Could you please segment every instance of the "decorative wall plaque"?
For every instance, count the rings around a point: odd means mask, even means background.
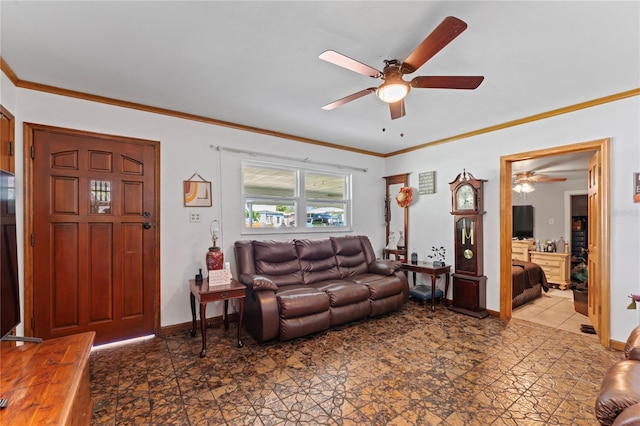
[[[430,171],[426,172],[419,173],[419,194],[435,194],[435,171]]]

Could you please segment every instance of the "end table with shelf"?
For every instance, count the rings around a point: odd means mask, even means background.
[[[240,308],[238,314],[237,347],[243,347],[243,343],[241,339],[241,333],[244,309],[244,302],[246,295],[246,287],[237,280],[232,279],[228,286],[218,286],[210,288],[206,280],[201,282],[194,280],[190,280],[190,301],[192,316],[192,322],[191,337],[195,336],[196,332],[196,313],[195,304],[197,300],[200,306],[200,324],[202,339],[202,349],[199,356],[203,358],[206,354],[206,307],[208,303],[218,301],[224,301],[224,309],[223,316],[225,329],[229,329],[228,311],[229,300],[239,299]]]
[[[431,262],[427,263],[416,264],[406,263],[401,263],[402,270],[406,272],[413,272],[413,283],[415,288],[415,273],[431,274],[431,310],[435,312],[435,301],[437,288],[436,287],[436,281],[439,275],[445,274],[445,288],[444,293],[441,298],[441,302],[446,306],[446,297],[447,297],[450,279],[450,272],[451,266],[449,265],[435,267]],[[412,294],[412,290],[410,288],[410,294],[423,299],[424,295],[416,293]]]

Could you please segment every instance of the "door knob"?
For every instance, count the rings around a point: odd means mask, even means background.
[[[150,224],[152,223],[146,222],[143,223],[143,228],[146,229],[150,229],[152,225]]]

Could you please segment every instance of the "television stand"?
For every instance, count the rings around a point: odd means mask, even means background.
[[[59,425],[90,426],[93,404],[91,397],[89,381],[89,356],[96,332],[85,332],[64,337],[45,340],[41,343],[16,346],[3,342],[0,346],[0,373],[2,378],[1,397],[7,400],[6,408],[0,410],[0,425]]]
[[[38,343],[42,343],[42,338],[32,337],[16,336],[12,335],[8,335],[1,339],[0,340],[5,341],[23,342]]]

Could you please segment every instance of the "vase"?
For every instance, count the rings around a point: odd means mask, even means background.
[[[405,247],[405,243],[404,238],[403,231],[399,231],[399,238],[397,244],[397,248],[400,249],[404,249]]]
[[[210,247],[206,255],[206,260],[207,270],[219,270],[223,268],[224,260],[224,255],[222,251],[221,251],[219,247]]]

